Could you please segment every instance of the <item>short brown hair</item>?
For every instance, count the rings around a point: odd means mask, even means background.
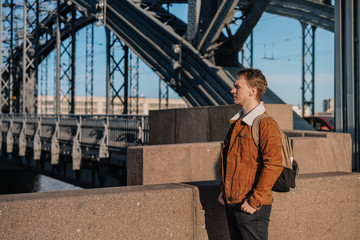
[[[257,69],[249,68],[245,68],[247,69],[243,69],[237,72],[237,76],[243,76],[246,78],[249,87],[256,87],[257,89],[257,94],[256,98],[260,101],[261,97],[265,94],[267,87],[267,81],[265,77],[262,73],[261,70]]]

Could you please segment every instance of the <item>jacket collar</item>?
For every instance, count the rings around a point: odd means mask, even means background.
[[[244,114],[243,110],[241,110],[230,119],[231,124],[232,123],[235,121],[240,119],[248,125],[251,127],[256,117],[264,113],[265,112],[265,108],[263,104],[261,103],[258,105],[246,115],[244,117]]]

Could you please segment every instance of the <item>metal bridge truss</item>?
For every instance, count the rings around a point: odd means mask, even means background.
[[[309,108],[313,116],[315,112],[315,33],[316,27],[302,23],[301,25],[302,27],[302,76],[302,116],[305,117],[305,109]]]
[[[356,0],[336,0],[335,16],[337,25],[335,35],[335,125],[336,131],[350,133],[353,141],[353,170],[360,171],[360,40],[360,3]]]
[[[129,114],[139,114],[139,57],[134,54],[135,53],[130,52],[130,89]]]
[[[57,111],[60,106],[60,94],[68,101],[70,114],[74,109],[75,67],[74,63],[75,53],[75,45],[70,43],[75,39],[74,32],[97,19],[102,21],[106,27],[123,42],[125,47],[129,47],[180,95],[192,106],[207,105],[218,105],[232,103],[232,99],[229,91],[234,81],[232,68],[241,66],[238,59],[238,54],[259,19],[264,11],[298,19],[302,22],[333,30],[333,19],[332,6],[307,0],[300,3],[290,0],[285,3],[281,1],[259,0],[252,2],[235,0],[213,1],[196,0],[182,1],[162,1],[158,0],[134,1],[127,0],[121,1],[70,0],[61,4],[57,1],[57,10],[49,13],[46,19],[41,19],[39,26],[40,30],[30,32],[33,36],[37,34],[46,42],[39,45],[39,50],[35,56],[36,62],[41,62],[52,49],[57,48],[57,64],[56,91]],[[166,10],[163,6],[172,2],[189,2],[189,21],[187,25]],[[118,98],[120,87],[114,87],[111,77],[112,70],[120,71],[117,64],[119,59],[114,59],[115,66],[108,71],[108,88],[107,95],[110,104],[114,98]],[[235,32],[231,33],[229,26],[233,21],[235,11],[241,12],[241,24]],[[264,98],[265,102],[283,102],[269,90]],[[2,76],[2,81],[12,87],[21,87],[21,83],[15,79],[16,84],[9,84],[10,76]],[[25,112],[31,112],[35,105],[34,101]],[[19,60],[13,56],[8,59],[14,63]],[[20,97],[19,90],[13,89],[11,93],[15,93]],[[175,46],[180,46],[178,54],[174,52]],[[108,59],[112,59],[112,51],[108,52]],[[8,98],[3,103],[11,102],[13,98]],[[67,44],[63,41],[70,35]],[[223,29],[227,30],[227,35],[223,34]],[[79,11],[75,12],[74,3]],[[64,62],[60,57],[67,58]],[[60,81],[66,82],[61,86]],[[128,112],[125,105],[124,112]],[[128,84],[126,79],[123,84]],[[125,78],[126,70],[123,74]],[[48,35],[52,37],[43,37]]]
[[[56,106],[56,114],[60,114],[60,108],[65,108],[69,114],[75,114],[75,76],[76,68],[75,70],[76,52],[76,33],[75,28],[76,14],[77,16],[75,5],[69,5],[70,10],[65,16],[60,13],[61,6],[60,5],[60,0],[57,0],[56,32],[56,55],[57,59],[56,64],[56,86],[55,90]],[[61,40],[61,30],[62,26],[68,26],[70,30],[70,37],[65,40]],[[66,102],[65,106],[63,106],[62,102]]]
[[[128,146],[132,146],[148,144],[149,138],[149,130],[148,117],[139,115],[116,115],[98,116],[58,115],[0,114],[0,142],[2,161],[16,161],[17,165],[49,175],[53,175],[60,179],[85,187],[93,187],[126,185],[126,151]]]
[[[61,3],[57,0],[57,11],[52,11],[43,19],[39,20],[38,31],[33,30],[27,38],[34,39],[36,35],[42,40],[39,44],[34,63],[40,63],[56,46],[58,54],[56,58],[60,57],[60,43],[66,39],[78,30],[97,20],[102,22],[108,30],[107,35],[108,46],[115,44],[119,43],[127,53],[128,47],[152,69],[191,106],[220,105],[232,103],[232,97],[230,93],[234,79],[234,71],[240,67],[238,54],[264,11],[296,19],[305,24],[324,29],[334,32],[334,8],[327,1],[301,0],[258,0],[254,1],[238,0],[211,1],[205,0],[141,0],[137,1],[129,0],[71,0]],[[5,56],[1,56],[2,61],[1,88],[2,92],[0,103],[2,112],[13,112],[13,99],[19,102],[23,81],[19,78],[22,68],[17,67],[23,57],[22,53],[27,51],[26,44],[15,43],[13,6],[10,11],[4,12],[6,21],[5,25],[9,26],[7,33],[1,32],[1,41],[9,51],[4,52]],[[108,48],[107,83],[107,93],[108,105],[116,99],[121,99],[121,95],[127,99],[127,92],[120,94],[122,87],[115,75],[121,73],[125,79],[123,85],[128,84],[128,62],[128,56],[124,58],[124,68],[120,66],[121,58]],[[162,5],[170,3],[188,3],[188,24],[182,21],[165,9]],[[358,98],[349,110],[353,115],[342,116],[337,122],[346,123],[350,119],[358,119]],[[235,31],[231,33],[229,26],[232,22],[236,11],[241,11],[241,23]],[[269,89],[264,97],[264,101],[268,103],[284,103]],[[337,105],[340,110],[348,109],[350,99],[342,95],[335,96],[342,96]],[[337,0],[337,2],[352,2],[353,9],[351,13],[359,13],[357,0]],[[75,103],[71,99],[74,90],[71,85],[65,92],[70,96],[69,105]],[[60,85],[60,60],[57,60],[57,84]],[[358,83],[358,71],[354,70],[347,73],[346,77],[351,73]],[[345,83],[341,91],[344,95],[351,83]],[[70,77],[69,84],[75,84],[75,77]],[[355,58],[355,65],[358,64],[358,47]],[[346,131],[352,128],[345,124],[342,130]],[[358,139],[359,130],[352,136]],[[32,111],[30,107],[25,107],[25,112]],[[128,113],[127,104],[124,108],[124,113]],[[74,15],[74,5],[79,13]],[[347,22],[359,22],[357,18]],[[69,73],[73,75],[74,65]],[[73,53],[73,48],[69,48],[69,53]],[[13,1],[7,0],[4,6]],[[127,91],[128,86],[124,86],[123,90]],[[343,26],[353,26],[351,23]],[[343,59],[341,54],[337,59]],[[28,74],[31,76],[31,67]],[[353,93],[350,97],[356,98]],[[74,55],[69,55],[70,60]],[[72,66],[71,60],[68,66]],[[61,97],[57,96],[58,102]],[[34,101],[32,105],[37,106]],[[350,50],[346,52],[352,54]]]
[[[86,27],[86,54],[85,59],[86,57],[85,74],[85,113],[87,114],[91,114],[91,116],[94,112],[94,102],[93,98],[94,88],[94,23],[91,24],[87,26]]]
[[[159,109],[166,108],[166,109],[168,108],[169,98],[169,87],[167,83],[160,78],[159,79]],[[165,102],[163,105],[163,101]]]
[[[254,67],[253,66],[253,34],[252,32],[244,44],[242,49],[241,50],[241,64],[246,68]]]
[[[4,110],[11,113],[13,112],[13,93],[14,75],[15,71],[13,61],[12,54],[14,50],[15,40],[18,40],[19,36],[15,39],[15,35],[17,24],[13,24],[16,20],[14,16],[15,8],[19,6],[12,0],[3,1],[0,7],[0,14],[2,22],[0,29],[0,45],[1,43],[0,60],[1,65],[0,74],[0,87],[1,91],[0,98],[0,111]],[[3,9],[9,10],[5,12]]]

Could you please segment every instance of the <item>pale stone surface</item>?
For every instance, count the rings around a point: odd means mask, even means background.
[[[4,240],[9,239],[117,239],[176,239],[180,240],[187,239],[194,239],[194,235],[201,239],[207,239],[203,213],[199,200],[197,188],[188,185],[178,184],[169,184],[165,185],[141,186],[67,191],[61,192],[0,195],[0,239]]]
[[[360,239],[360,233],[358,229],[360,222],[360,204],[357,202],[360,197],[360,173],[341,173],[325,173],[300,175],[297,180],[297,186],[288,193],[273,193],[274,203],[272,207],[271,219],[269,229],[269,240],[302,240],[306,239],[327,240],[333,240],[344,239],[355,240]],[[199,187],[201,201],[205,214],[205,221],[208,234],[210,240],[215,240],[220,239],[225,240],[230,239],[228,232],[224,207],[216,201],[219,193],[219,181],[212,181],[210,182],[198,182],[192,184]]]
[[[352,172],[352,142],[350,134],[342,133],[321,133],[326,135],[326,137],[301,137],[291,138],[294,152],[294,158],[298,163],[300,168],[300,172],[303,173],[331,172],[335,171]]]
[[[127,171],[127,185],[142,185],[168,183],[212,180],[219,176],[220,162],[220,142],[213,142],[211,143],[175,144],[169,145],[141,146],[128,148]]]
[[[128,148],[127,166],[127,185],[138,185],[157,184],[175,182],[185,182],[202,181],[220,179],[221,173],[221,162],[220,158],[221,142],[210,142],[208,143],[172,144],[163,145],[141,146]],[[351,145],[351,138],[349,134],[341,133],[325,133],[301,131],[290,130],[285,132],[291,137],[294,153],[294,159],[299,163],[299,173],[337,172],[335,171],[352,172]]]
[[[266,111],[275,119],[281,129],[285,129],[292,130],[294,126],[293,125],[293,114],[292,105],[286,104],[265,104]]]
[[[145,239],[149,240],[168,239],[227,240],[229,237],[224,208],[217,200],[219,192],[219,181],[209,181],[184,184],[170,184],[67,191],[61,192],[0,195],[0,239],[132,239]],[[360,173],[340,173],[331,173],[307,174],[298,176],[296,188],[287,193],[274,193],[274,198],[269,233],[269,240],[283,240],[322,239],[327,240],[348,239],[355,240],[360,239],[360,233],[358,229],[360,222],[360,206],[358,202],[360,195]]]
[[[300,175],[297,181],[297,186],[288,193],[274,193],[274,201],[270,226],[270,240],[282,240],[293,239],[316,239],[321,240],[336,239],[360,239],[360,233],[358,229],[360,222],[360,206],[359,202],[360,194],[360,173],[324,173],[318,174]]]

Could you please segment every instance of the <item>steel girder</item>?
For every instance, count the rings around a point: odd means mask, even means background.
[[[126,151],[129,146],[147,145],[149,141],[149,125],[148,116],[135,115],[100,116],[62,115],[10,114],[0,114],[0,139],[4,139],[0,145],[2,152],[1,161],[24,168],[50,175],[64,181],[70,181],[74,184],[87,187],[100,187],[126,185]],[[103,177],[112,180],[110,184],[102,181]]]
[[[360,32],[359,28],[360,18],[360,5],[358,0],[336,0],[337,7],[335,13],[335,88],[335,127],[336,131],[350,133],[353,141],[353,162],[352,166],[354,171],[360,171],[360,85]]]
[[[75,29],[76,13],[76,7],[72,4],[68,4],[70,9],[69,13],[66,15],[61,15],[60,8],[60,0],[57,0],[56,29],[56,85],[55,83],[56,114],[60,114],[60,105],[64,102],[68,104],[67,108],[69,114],[74,114],[75,110],[75,61],[76,33]],[[61,40],[61,26],[68,26],[70,30],[70,38],[66,41]],[[63,61],[64,57],[67,62]]]
[[[37,86],[37,72],[38,60],[37,56],[38,48],[38,39],[39,35],[38,32],[35,32],[35,36],[31,36],[34,38],[30,38],[30,34],[27,32],[33,32],[38,27],[39,23],[39,0],[31,2],[25,0],[23,7],[23,41],[22,48],[23,46],[22,58],[22,81],[19,99],[20,101],[19,108],[20,112],[25,113],[36,113]]]
[[[182,38],[185,34],[186,25],[163,9],[159,4],[178,2],[188,2],[186,1],[157,1],[145,0],[136,4],[131,1],[123,1],[136,7],[138,9],[133,13],[142,9],[144,15],[156,22],[162,29],[157,35],[161,32],[166,31],[165,35],[173,46],[181,42],[182,49],[182,60],[175,56],[171,52],[172,48],[167,45],[165,57],[162,51],[156,55],[147,53],[144,47],[141,50],[140,44],[134,44],[134,49],[137,49],[136,53],[144,55],[143,60],[147,63],[177,91],[182,96],[187,100],[190,105],[213,105],[231,103],[231,96],[227,93],[231,87],[233,79],[233,74],[222,68],[217,68],[212,62],[207,60],[192,48],[191,44]],[[308,0],[299,2],[294,0],[284,1],[274,0],[269,3],[266,11],[299,19],[304,22],[309,21],[306,19],[313,19],[314,15],[320,16],[321,19],[311,23],[320,27],[329,26],[331,30],[331,23],[322,24],[322,22],[331,22],[333,7],[319,3],[313,2]],[[82,27],[93,21],[99,14],[98,9],[99,5],[98,1],[72,0],[85,17],[76,20],[76,25]],[[215,36],[220,35],[215,26],[223,26],[225,21],[224,16],[225,10],[233,11],[232,7],[236,1],[224,1],[224,6],[208,29],[209,35],[205,38],[207,42],[214,42]],[[46,45],[39,46],[39,62],[49,52],[53,49],[55,39],[51,38]],[[239,1],[237,5],[245,11],[249,1]],[[62,29],[61,34],[61,39],[67,38],[71,30]],[[50,21],[56,21],[54,17],[49,16],[47,20],[47,26],[55,24]],[[320,6],[322,11],[324,9],[328,9],[321,14],[315,12]],[[119,17],[116,9],[109,15],[113,14],[114,18]],[[192,60],[202,64],[189,63],[183,60]],[[107,6],[119,4],[114,2],[108,1]],[[168,65],[180,68],[174,69],[168,69]],[[112,27],[105,22],[113,31],[117,26]],[[166,62],[167,67],[159,66]],[[119,31],[118,35],[123,38],[120,33],[125,31]],[[61,8],[67,8],[66,3]],[[130,23],[125,18],[124,23]],[[153,40],[152,44],[159,44]],[[181,82],[177,77],[181,75]],[[194,82],[194,78],[201,82]],[[303,10],[302,14],[297,13],[301,10]],[[272,102],[280,101],[278,98]],[[150,42],[145,41],[145,46]],[[190,70],[185,66],[188,64]],[[292,12],[291,9],[298,9]],[[112,25],[117,25],[113,21]],[[177,64],[182,61],[182,65]],[[148,56],[157,56],[155,58]],[[270,90],[267,95],[271,94]],[[162,46],[161,42],[158,46]],[[186,53],[189,50],[190,54]]]
[[[129,114],[139,114],[139,57],[134,54],[130,51],[130,75],[129,73],[130,79],[130,99],[129,104],[130,102],[129,109]]]
[[[224,0],[226,1],[222,1],[213,19],[207,28],[199,43],[197,47],[198,50],[203,54],[206,52],[210,45],[212,43],[220,36],[221,32],[225,25],[230,23],[229,22],[233,19],[233,14],[234,14],[233,10],[237,4],[238,4],[239,0]]]
[[[311,115],[315,114],[315,32],[316,28],[312,26],[301,23],[302,27],[302,117],[306,116],[305,115],[305,110],[310,107]]]
[[[13,109],[12,100],[13,70],[13,62],[12,58],[13,48],[13,37],[14,39],[13,28],[14,15],[13,0],[8,0],[1,3],[0,8],[0,16],[1,20],[0,31],[0,112],[2,113],[7,107],[11,114]],[[11,9],[6,14],[3,10],[5,6]],[[8,27],[10,29],[5,29]]]
[[[106,86],[106,114],[115,114],[115,106],[117,101],[123,105],[123,110],[122,114],[128,114],[128,94],[129,72],[128,74],[129,66],[128,62],[129,60],[129,48],[113,33],[106,29],[107,64],[106,69],[106,77],[107,81]],[[119,56],[117,51],[115,51],[115,47],[121,48],[123,54]],[[124,80],[123,83],[119,85],[117,76],[121,76]],[[123,95],[120,95],[122,91]]]
[[[326,1],[314,0],[271,0],[268,6],[265,11],[270,13],[287,17],[295,19],[299,21],[316,27],[325,29],[329,31],[334,31],[334,8],[332,5],[324,3]],[[142,0],[142,2],[163,4],[168,3],[189,3],[193,1],[200,1],[198,0]],[[251,1],[247,0],[239,0],[238,5],[241,9],[245,9]]]
[[[161,109],[163,105],[162,103],[163,99],[165,103],[165,107],[166,109],[168,108],[169,92],[169,87],[167,83],[160,78],[159,79],[159,109]]]
[[[241,64],[246,68],[254,67],[253,66],[253,42],[254,33],[252,32],[244,44],[241,50]]]
[[[24,80],[21,76],[23,76],[22,71],[25,70],[25,85],[31,84],[26,88],[30,92],[35,95],[31,100],[26,100],[26,107],[26,112],[33,112],[36,107],[36,94],[37,94],[36,85],[35,81],[29,81],[29,78],[36,79],[37,72],[36,67],[56,46],[57,36],[55,31],[56,19],[57,16],[56,11],[52,11],[43,19],[38,23],[36,28],[32,28],[25,36],[26,42],[25,46],[22,42],[20,46],[13,46],[13,41],[12,39],[9,48],[14,50],[9,50],[9,55],[7,59],[7,64],[2,68],[1,77],[1,110],[7,112],[12,112],[13,108],[13,98],[20,99],[22,92],[21,90]],[[61,30],[60,35],[60,41],[62,41],[72,34],[74,36],[76,31],[95,21],[95,17],[85,15],[73,20],[73,25],[65,24]],[[61,18],[66,18],[67,14],[72,11],[73,7],[65,3],[58,8]],[[39,39],[33,43],[36,47],[36,57],[29,44],[29,40]],[[26,68],[15,67],[23,64],[25,58]],[[10,32],[11,37],[14,35]],[[36,13],[38,19],[39,14]],[[3,36],[3,28],[1,33]],[[11,32],[13,28],[11,27]]]
[[[216,72],[208,66],[207,59],[202,59],[200,54],[189,43],[185,41],[177,34],[171,31],[168,26],[164,26],[163,24],[141,7],[141,4],[136,4],[131,1],[107,1],[106,12],[106,20],[104,19],[106,26],[119,36],[136,53],[163,78],[173,85],[180,95],[185,97],[193,105],[213,105],[230,103],[232,99],[229,95],[227,90],[219,84],[223,81]],[[174,48],[177,44],[180,48],[181,60],[178,54],[174,52]],[[181,73],[181,80],[178,78]]]
[[[320,2],[322,1],[306,0],[271,0],[266,12],[291,18],[299,20],[300,22],[314,26],[318,28],[322,28],[329,31],[334,32],[334,7],[331,5]]]
[[[85,113],[87,114],[91,114],[91,116],[94,112],[93,91],[94,93],[94,22],[86,27],[86,54],[85,59],[86,57],[85,74]]]

